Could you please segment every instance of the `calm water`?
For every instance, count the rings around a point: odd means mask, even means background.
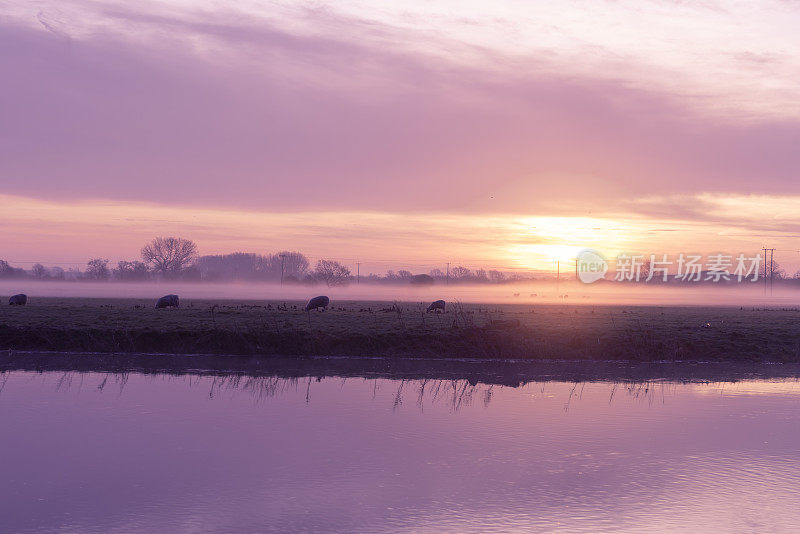
[[[796,531],[800,522],[800,385],[793,381],[690,384],[533,383],[517,389],[457,382],[429,382],[330,378],[314,379],[240,378],[11,372],[0,376],[0,532],[242,532],[289,531],[392,532],[539,531],[590,532],[714,531],[733,532]]]

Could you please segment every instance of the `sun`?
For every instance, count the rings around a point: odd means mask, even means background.
[[[594,249],[605,255],[612,254],[625,249],[625,244],[630,242],[636,233],[634,228],[611,219],[580,217],[529,217],[519,221],[516,244],[508,249],[512,263],[522,268],[547,271],[555,271],[559,266],[563,270],[565,265],[575,261],[579,253],[588,248]]]

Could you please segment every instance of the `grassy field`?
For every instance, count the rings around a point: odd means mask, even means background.
[[[800,310],[709,307],[650,307],[570,305],[494,305],[449,303],[447,313],[423,313],[426,303],[396,302],[336,301],[330,309],[308,314],[301,310],[304,302],[196,300],[183,300],[179,309],[154,309],[152,300],[123,299],[37,298],[24,307],[0,306],[0,349],[115,352],[145,352],[306,356],[379,356],[540,359],[741,361],[800,362]]]

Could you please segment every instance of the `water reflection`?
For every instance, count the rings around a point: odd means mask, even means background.
[[[276,532],[299,531],[371,532],[602,531],[791,531],[800,520],[800,389],[795,379],[725,382],[615,381],[533,381],[517,387],[458,379],[392,379],[367,377],[293,377],[208,374],[13,372],[0,373],[0,456],[4,461],[0,484],[0,532]]]
[[[680,391],[689,391],[696,396],[791,395],[800,393],[800,383],[797,378],[763,380],[674,382],[668,380],[624,381],[584,381],[580,382],[536,381],[521,384],[518,388],[503,385],[478,383],[465,379],[401,379],[337,377],[301,377],[255,376],[240,374],[182,374],[88,373],[75,371],[35,373],[15,371],[0,371],[0,395],[11,378],[38,381],[45,387],[50,386],[56,391],[67,392],[75,387],[78,391],[88,387],[101,392],[109,388],[123,394],[131,374],[154,384],[162,383],[197,391],[204,391],[209,399],[239,395],[249,396],[256,403],[261,403],[280,395],[302,393],[306,403],[311,403],[313,396],[313,386],[323,381],[337,383],[342,390],[348,382],[365,383],[371,393],[370,400],[375,401],[379,395],[389,399],[394,410],[407,406],[416,406],[422,412],[427,404],[440,404],[454,411],[473,404],[477,398],[484,407],[489,406],[496,390],[523,390],[529,398],[552,397],[551,390],[560,392],[564,398],[564,411],[568,411],[573,402],[581,400],[587,384],[601,385],[607,392],[609,405],[621,394],[629,400],[638,400],[651,405],[655,402],[665,403],[667,397],[674,396]]]

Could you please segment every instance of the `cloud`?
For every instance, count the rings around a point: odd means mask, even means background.
[[[14,74],[0,89],[0,192],[67,201],[92,198],[156,202],[163,205],[212,206],[279,211],[358,210],[408,212],[497,213],[572,215],[623,212],[639,197],[710,192],[796,194],[800,124],[795,118],[753,120],[749,112],[723,118],[697,110],[697,101],[711,97],[678,95],[658,85],[647,88],[629,81],[648,78],[637,62],[624,63],[615,72],[555,73],[552,67],[559,48],[515,57],[484,46],[435,37],[428,32],[323,10],[292,10],[294,18],[243,16],[166,9],[126,8],[121,4],[102,9],[100,21],[77,21],[74,13],[43,11],[49,26],[70,37],[69,42],[45,30],[6,20],[0,34],[0,70]],[[680,208],[680,216],[705,221],[701,206]],[[474,62],[454,61],[452,56],[478,58]]]

